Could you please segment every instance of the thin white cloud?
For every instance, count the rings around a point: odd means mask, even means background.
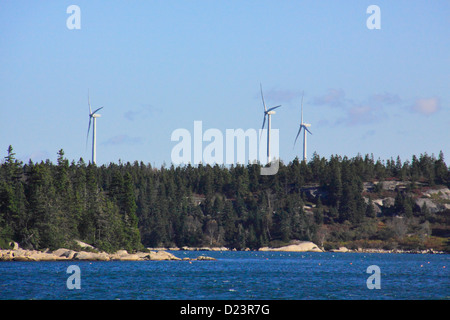
[[[348,113],[348,120],[350,124],[354,124],[369,123],[374,121],[375,119],[374,108],[367,105],[363,105],[359,106],[355,106],[350,109]]]
[[[130,110],[124,113],[124,116],[127,120],[134,121],[138,119],[144,119],[148,117],[157,113],[161,112],[161,109],[160,109],[149,104],[144,104],[146,105],[142,105],[138,108],[133,110]]]
[[[355,101],[346,97],[344,90],[340,89],[330,89],[324,94],[313,98],[312,104],[319,106],[337,107],[341,109],[341,117],[334,122],[335,125],[359,125],[370,124],[381,120],[382,116],[386,119],[387,115],[384,110],[384,106],[389,105],[391,106],[399,103],[402,101],[398,95],[391,93],[374,94],[370,96],[362,101]]]
[[[335,125],[362,125],[369,124],[386,119],[389,115],[389,111],[396,110],[404,110],[405,106],[400,106],[405,102],[397,94],[388,92],[374,94],[369,96],[361,101],[355,101],[346,97],[344,90],[340,89],[329,89],[325,94],[312,98],[312,104],[320,106],[337,107],[341,108],[341,117],[334,122]],[[407,109],[421,115],[428,116],[432,115],[440,111],[441,107],[440,99],[435,96],[430,98],[421,98],[417,99],[411,104],[407,106]],[[327,120],[320,120],[325,123]]]
[[[313,105],[327,105],[331,106],[344,107],[348,101],[345,97],[345,92],[341,89],[329,89],[327,93],[323,95],[315,97],[312,102]]]
[[[357,125],[368,124],[373,123],[381,119],[381,110],[377,107],[364,104],[365,105],[355,105],[348,109],[344,117],[337,120],[337,124],[353,125]]]
[[[302,94],[302,91],[287,90],[279,89],[271,89],[266,92],[264,92],[264,96],[268,99],[275,102],[275,103],[279,102],[280,103],[286,102],[290,102],[295,99],[301,98]]]
[[[386,104],[391,105],[400,103],[402,101],[400,97],[396,94],[386,92],[382,94],[375,94],[370,97],[370,101],[374,102],[375,103]]]
[[[140,112],[132,110],[130,110],[125,113],[124,112],[124,117],[129,120],[132,121],[133,121],[137,118],[139,117]]]
[[[423,98],[421,99],[417,99],[413,105],[411,107],[412,110],[420,114],[422,114],[428,116],[433,114],[439,111],[440,109],[440,102],[438,98]]]

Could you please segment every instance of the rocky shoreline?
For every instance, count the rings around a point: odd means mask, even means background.
[[[446,252],[432,249],[420,250],[414,250],[392,249],[392,250],[373,248],[360,248],[353,250],[346,247],[340,247],[337,249],[325,250],[314,243],[309,241],[292,241],[292,243],[279,247],[263,247],[258,249],[257,251],[292,252],[323,252],[354,253],[387,253],[410,254],[446,254]],[[184,247],[180,248],[175,247],[171,248],[153,248],[153,250],[183,251],[236,251],[236,249],[231,249],[224,247]],[[247,248],[243,251],[253,251]]]
[[[0,250],[0,261],[212,261],[217,259],[205,256],[199,256],[196,258],[179,258],[169,252],[163,251],[155,251],[143,252],[129,253],[125,250],[120,250],[114,253],[82,251],[76,251],[62,248],[52,251],[25,250],[18,248],[20,249]]]
[[[347,247],[339,247],[341,248],[329,250],[331,251],[328,252],[338,252],[343,253],[341,252],[358,253],[386,253],[407,254],[445,254],[446,252],[434,250],[435,249],[419,250],[408,250],[396,249],[388,250],[384,249],[366,248],[359,248],[354,250],[346,248]]]
[[[201,255],[196,258],[180,258],[167,251],[236,251],[223,247],[213,247],[149,248],[144,252],[129,253],[125,250],[120,250],[114,253],[99,252],[91,246],[84,244],[84,248],[88,248],[88,251],[76,251],[63,248],[53,251],[47,250],[43,251],[35,250],[26,250],[18,247],[17,244],[13,249],[0,250],[0,262],[3,261],[213,261],[217,259],[207,256]],[[425,250],[388,250],[382,249],[360,248],[353,250],[343,247],[326,251],[318,247],[315,243],[307,241],[296,241],[290,244],[276,248],[266,247],[261,248],[257,251],[270,252],[322,252],[345,253],[386,253],[409,254],[446,254],[444,252],[431,249]]]

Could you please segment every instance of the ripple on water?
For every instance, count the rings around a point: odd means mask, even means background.
[[[1,299],[185,299],[448,299],[450,288],[449,268],[443,268],[450,265],[448,255],[374,254],[328,253],[230,252],[210,252],[209,255],[219,259],[213,262],[197,262],[190,264],[186,261],[172,262],[60,262],[3,262],[0,265],[3,274],[0,280]],[[81,271],[81,290],[69,290],[66,286],[67,277],[66,268],[72,264],[77,264]],[[379,265],[381,272],[381,290],[371,290],[367,289],[366,280],[371,275],[366,272],[369,265]],[[199,253],[190,253],[195,257]]]

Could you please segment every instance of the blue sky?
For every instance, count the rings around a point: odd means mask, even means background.
[[[88,118],[87,93],[93,107],[105,106],[97,123],[97,161],[98,165],[138,160],[158,166],[171,163],[171,151],[177,143],[170,140],[173,130],[184,128],[193,133],[194,121],[202,121],[203,129],[216,128],[225,133],[226,129],[260,129],[263,117],[259,87],[262,82],[267,105],[283,105],[272,118],[272,128],[279,129],[281,158],[285,163],[302,156],[301,143],[293,144],[299,126],[301,96],[304,91],[304,115],[313,134],[308,136],[308,159],[315,152],[327,158],[335,154],[352,156],[370,154],[383,160],[400,156],[403,161],[422,153],[438,155],[441,149],[450,158],[450,1],[326,1],[224,0],[122,1],[17,1],[5,0],[0,2],[0,157],[5,157],[8,146],[12,145],[18,158],[25,162],[49,159],[56,164],[58,149],[63,149],[68,160],[91,159],[91,147],[86,145]],[[365,22],[371,15],[365,12],[370,4],[380,6],[381,29],[368,30]],[[72,15],[65,12],[72,3],[80,7],[81,29],[67,29],[66,20]]]

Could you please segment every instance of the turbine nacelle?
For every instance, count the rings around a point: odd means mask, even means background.
[[[97,118],[102,116],[99,114],[96,113],[104,107],[101,107],[97,109],[93,112],[91,110],[90,103],[89,105],[90,111],[89,115],[92,119],[92,117]]]
[[[261,91],[261,95],[264,108],[264,116],[263,120],[262,129],[264,129],[266,121],[266,117],[268,117],[270,122],[270,116],[277,113],[274,110],[282,106],[280,105],[267,109],[264,99],[262,88],[262,85],[260,85]],[[270,126],[268,129],[268,135],[270,135]]]

